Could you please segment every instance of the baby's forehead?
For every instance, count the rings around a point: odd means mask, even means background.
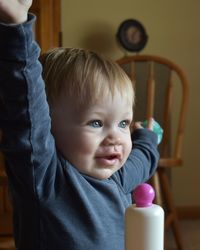
[[[109,109],[113,109],[113,112],[120,110],[124,113],[124,111],[132,111],[133,105],[133,101],[131,97],[121,95],[119,92],[118,94],[114,95],[109,94],[105,95],[102,95],[95,99],[91,100],[86,100],[84,101],[86,102],[81,105],[79,105],[79,110],[81,110],[87,112],[95,112],[104,113]]]
[[[131,104],[132,106],[134,99],[134,95],[130,92],[123,90],[125,91],[121,91],[116,88],[114,91],[110,91],[110,89],[106,88],[104,89],[102,89],[98,92],[92,94],[92,98],[90,94],[90,98],[85,98],[85,103],[87,103],[92,106],[95,105],[97,106],[102,104],[103,103],[111,104],[118,101],[118,102],[122,102],[127,104],[127,105]]]

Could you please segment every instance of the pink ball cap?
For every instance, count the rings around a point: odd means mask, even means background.
[[[133,197],[137,207],[147,207],[151,206],[153,201],[155,197],[155,192],[152,186],[146,183],[144,183],[139,185],[135,188],[135,189],[133,193]]]

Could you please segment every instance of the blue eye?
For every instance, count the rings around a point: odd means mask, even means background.
[[[129,124],[129,121],[128,120],[124,120],[120,122],[118,126],[122,128],[126,128]]]
[[[94,120],[89,122],[89,126],[91,126],[95,128],[99,128],[103,126],[102,122],[99,120]]]

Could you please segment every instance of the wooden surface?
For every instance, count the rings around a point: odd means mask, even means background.
[[[60,0],[34,0],[30,10],[30,12],[34,13],[37,17],[35,29],[35,37],[37,41],[40,45],[43,53],[51,48],[61,46],[62,42],[61,29],[61,7]]]

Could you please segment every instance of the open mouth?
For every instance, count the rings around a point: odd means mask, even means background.
[[[101,165],[105,165],[109,166],[114,165],[119,162],[119,161],[121,158],[120,154],[109,154],[111,155],[107,155],[97,156],[96,159]]]
[[[119,155],[111,155],[104,157],[109,160],[118,159],[119,159]]]

